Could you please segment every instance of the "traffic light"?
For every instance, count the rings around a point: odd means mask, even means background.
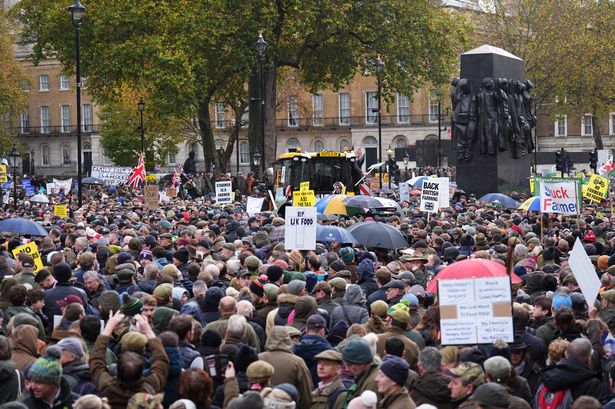
[[[594,173],[597,173],[597,159],[598,161],[597,155],[597,151],[595,150],[590,152],[589,153],[590,159],[589,161],[591,170],[592,169],[593,169]]]
[[[572,172],[574,165],[574,163],[571,158],[569,154],[566,154],[566,156],[564,160],[564,166],[565,170],[564,173],[566,173],[570,176],[571,171]]]
[[[564,173],[565,168],[564,155],[565,150],[562,147],[561,150],[555,152],[555,158],[556,170],[560,172]]]

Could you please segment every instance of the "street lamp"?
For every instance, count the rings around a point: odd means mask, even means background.
[[[374,66],[376,71],[377,81],[377,99],[378,97],[377,106],[378,134],[378,159],[379,163],[382,163],[382,141],[381,106],[381,98],[382,88],[381,77],[381,73],[385,65],[379,55],[374,62]],[[380,187],[382,190],[382,169],[380,169],[379,176]]]
[[[11,152],[9,155],[10,165],[13,170],[13,191],[14,209],[17,210],[17,168],[18,168],[21,155],[17,149],[15,143]]]
[[[388,162],[388,188],[391,189],[391,180],[392,176],[391,172],[392,164],[392,157],[394,153],[389,144],[389,146],[387,150]]]
[[[77,166],[78,202],[78,207],[82,208],[82,152],[81,129],[81,83],[80,60],[80,27],[82,22],[82,18],[86,10],[79,0],[75,0],[74,4],[67,9],[71,12],[72,22],[75,28],[76,41],[76,99],[77,121]]]
[[[405,167],[405,180],[408,180],[408,169],[409,159],[410,159],[408,154],[407,151],[403,158],[403,160]]]
[[[259,148],[257,148],[253,156],[253,161],[254,165],[258,172],[261,162],[262,157],[258,149]]]
[[[30,173],[33,177],[35,174],[35,162],[34,157],[35,153],[34,150],[31,150],[30,155]]]
[[[256,50],[259,63],[260,90],[259,97],[260,102],[261,136],[261,151],[265,154],[265,123],[264,125],[265,117],[265,86],[264,73],[265,51],[268,45],[267,41],[263,38],[262,31],[259,31],[259,36],[257,40],[254,44]],[[262,161],[263,165],[262,171],[264,175],[264,165],[265,161]],[[259,165],[254,166],[259,166],[261,162],[259,158]],[[257,151],[254,155],[259,152]],[[256,159],[254,159],[255,163]]]
[[[442,120],[441,111],[441,93],[439,90],[435,90],[435,94],[437,98],[437,112],[438,134],[437,157],[437,168],[439,169],[441,165],[441,136],[442,128],[441,124]]]
[[[141,98],[139,102],[138,103],[138,108],[140,115],[140,124],[139,128],[140,132],[141,150],[142,155],[144,152],[144,134],[143,115],[145,107],[145,103],[142,98]]]

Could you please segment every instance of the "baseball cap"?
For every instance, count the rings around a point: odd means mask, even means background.
[[[72,353],[80,359],[84,357],[84,351],[82,342],[78,338],[72,337],[68,337],[60,340],[56,345],[58,347],[63,351],[67,351]]]
[[[485,380],[483,368],[478,364],[473,362],[464,362],[453,368],[448,368],[446,371],[450,376],[462,378],[465,384],[473,384],[475,388],[484,383]]]
[[[326,328],[327,324],[325,318],[320,315],[316,314],[312,314],[307,320],[306,324],[308,328]]]
[[[57,304],[63,307],[69,304],[74,303],[78,303],[82,305],[83,307],[83,302],[81,298],[80,297],[76,295],[70,294],[71,295],[67,295],[64,299],[60,300],[57,301]]]

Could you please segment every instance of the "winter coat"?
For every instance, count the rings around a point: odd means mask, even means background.
[[[35,326],[25,324],[27,325],[21,325],[14,330],[10,337],[14,345],[14,349],[12,359],[18,369],[23,372],[28,365],[34,363],[39,355],[37,345],[37,330]]]
[[[17,400],[19,391],[23,391],[23,375],[18,375],[16,366],[14,362],[10,360],[0,360],[0,404]]]
[[[367,298],[367,306],[370,307],[372,303],[373,303],[378,300],[383,300],[381,301],[387,302],[386,291],[387,290],[382,287],[371,293]]]
[[[583,395],[588,395],[594,397],[600,401],[604,401],[607,396],[607,391],[604,384],[600,380],[599,374],[583,365],[567,358],[563,358],[555,366],[545,369],[541,375],[542,383],[552,392],[560,391],[570,389],[572,397],[574,400]],[[537,398],[539,393],[537,393],[535,399]]]
[[[278,297],[278,304],[279,306],[275,315],[274,321],[274,325],[281,326],[288,324],[288,318],[291,313],[295,308],[295,304],[298,297],[294,295],[290,294],[280,294]]]
[[[149,375],[136,381],[129,390],[124,386],[108,372],[106,362],[106,351],[110,338],[107,336],[100,335],[97,340],[91,357],[89,363],[91,368],[92,378],[95,382],[101,396],[107,397],[112,408],[115,409],[125,409],[128,401],[134,394],[139,392],[156,393],[163,391],[169,370],[169,360],[159,338],[149,339],[148,344],[152,351],[152,363]]]
[[[181,364],[183,369],[188,369],[192,367],[196,367],[197,366],[192,366],[194,362],[197,358],[201,358],[200,364],[202,365],[203,361],[200,354],[193,345],[185,341],[179,341],[179,355],[181,360]]]
[[[415,403],[410,396],[408,391],[404,386],[401,389],[387,396],[382,400],[380,400],[377,406],[380,409],[415,409],[416,407]]]
[[[10,306],[5,310],[4,317],[4,323],[7,325],[10,319],[18,314],[23,313],[27,314],[35,318],[37,321],[38,338],[46,341],[46,331],[44,327],[42,322],[36,313],[30,308],[24,305],[21,306]]]
[[[312,401],[310,409],[331,409],[342,409],[344,406],[347,390],[339,377],[336,380],[322,388],[316,388],[312,393]],[[329,398],[333,399],[332,394],[336,392],[338,391],[333,406],[329,406]]]
[[[224,407],[224,402],[225,384],[218,386],[215,390],[214,396],[212,399],[212,405],[220,407]],[[249,385],[247,376],[245,372],[236,372],[235,378],[238,384],[239,389],[239,393],[243,394],[245,392],[249,389]]]
[[[137,283],[137,288],[138,286],[139,290],[151,295],[157,285],[157,280],[152,280],[142,279]]]
[[[418,407],[422,404],[430,404],[440,409],[452,409],[450,391],[448,387],[449,380],[440,372],[430,372],[422,373],[412,386],[410,395]]]
[[[319,378],[317,374],[317,362],[314,358],[314,356],[326,350],[333,349],[333,346],[323,337],[315,335],[304,335],[299,342],[292,347],[294,354],[302,358],[305,362],[311,374],[313,385],[317,385],[319,381]]]
[[[605,323],[606,323],[611,333],[615,333],[615,307],[608,307],[599,311],[597,317]]]
[[[20,401],[30,409],[72,409],[73,398],[72,400],[70,387],[65,379],[62,379],[60,383],[60,389],[59,394],[54,402],[52,406],[50,406],[45,402],[37,398],[33,395],[29,394]]]
[[[76,362],[69,363],[63,366],[62,371],[62,377],[66,379],[74,396],[81,396],[89,394],[97,394],[97,388],[92,382],[90,371],[88,364],[82,361],[74,361]]]
[[[261,347],[259,340],[253,328],[249,325],[245,325],[244,328],[245,329],[243,342],[259,351]],[[221,327],[221,324],[228,321],[229,317],[222,317],[218,320],[210,323],[205,326],[204,331],[208,330],[213,329],[217,330],[220,334],[224,332],[220,331]]]
[[[318,306],[314,298],[310,296],[303,296],[298,298],[295,304],[294,315],[293,320],[291,326],[301,331],[305,328],[309,316],[316,314],[318,310]]]
[[[343,301],[340,306],[334,309],[331,315],[329,325],[329,330],[331,331],[337,322],[342,320],[346,320],[349,326],[355,323],[362,324],[366,323],[368,321],[369,315],[364,303],[366,302],[361,289],[358,285],[352,284],[347,286]]]
[[[387,332],[377,335],[378,338],[377,343],[377,354],[381,357],[385,357],[385,342],[391,337],[398,337],[404,344],[404,357],[410,366],[411,369],[415,369],[417,361],[418,361],[419,349],[416,343],[406,336],[404,335],[404,331],[396,327],[390,327]]]
[[[181,314],[185,314],[190,315],[195,319],[202,325],[207,324],[203,320],[202,314],[201,313],[201,309],[196,299],[192,299],[185,304],[181,306],[180,311]]]
[[[168,407],[169,406],[178,399],[178,395],[179,381],[182,370],[181,360],[178,348],[170,347],[165,347],[165,352],[169,359],[169,371],[164,388],[164,394],[163,407]]]
[[[375,280],[374,264],[371,259],[365,259],[360,262],[356,272],[357,274],[357,283],[362,289],[367,297],[379,289]]]
[[[296,387],[299,393],[299,402],[298,409],[309,409],[311,402],[311,398],[312,384],[311,375],[303,359],[293,354],[291,347],[291,342],[290,337],[286,328],[277,326],[272,329],[265,346],[265,352],[259,353],[259,359],[267,362],[275,368],[275,372],[271,379],[271,385],[277,385],[283,383],[290,383]]]
[[[339,304],[335,302],[329,297],[325,298],[317,301],[318,305],[318,308],[326,311],[329,319],[334,309],[339,306]]]
[[[359,396],[366,390],[370,390],[377,394],[377,385],[375,381],[376,376],[379,370],[379,365],[374,363],[362,374],[357,378],[356,377],[355,382],[349,389],[346,398],[346,405],[354,398]]]
[[[69,283],[58,282],[55,287],[46,291],[44,297],[44,302],[45,304],[43,310],[44,314],[48,317],[50,323],[53,323],[53,319],[54,315],[62,315],[61,309],[58,303],[58,301],[62,300],[69,295],[75,295],[82,299],[83,305],[87,305],[87,297],[84,291],[75,287]],[[52,328],[48,329],[52,331]]]

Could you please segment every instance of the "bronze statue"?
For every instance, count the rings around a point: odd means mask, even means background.
[[[520,158],[528,153],[524,144],[522,131],[519,124],[519,118],[517,106],[515,102],[514,89],[514,81],[510,79],[502,82],[502,89],[506,92],[508,99],[508,103],[509,113],[511,117],[511,127],[509,135],[509,139],[511,144],[512,154],[513,158]]]
[[[504,78],[497,78],[495,81],[495,92],[498,116],[498,134],[497,138],[498,142],[498,151],[507,151],[511,145],[511,132],[512,122],[508,105],[508,97],[503,87],[504,82],[508,81]]]
[[[476,129],[476,103],[475,98],[471,93],[471,89],[467,79],[463,78],[458,81],[455,94],[455,107],[452,114],[453,139],[456,141],[456,146],[457,160],[462,161],[472,161],[474,152],[474,144]]]
[[[476,98],[476,102],[478,113],[478,130],[477,134],[479,145],[479,153],[484,154],[495,155],[498,135],[498,119],[497,104],[494,89],[494,80],[490,77],[486,77],[481,82],[481,90]]]

